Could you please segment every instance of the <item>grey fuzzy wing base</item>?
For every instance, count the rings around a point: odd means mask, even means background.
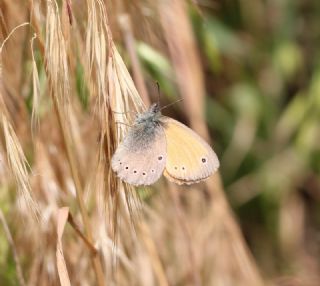
[[[156,182],[162,174],[166,163],[166,139],[162,126],[158,125],[152,130],[151,135],[145,132],[141,132],[138,127],[133,127],[128,133],[124,140],[118,147],[114,155],[113,154],[111,165],[113,170],[121,180],[135,186],[150,185]]]

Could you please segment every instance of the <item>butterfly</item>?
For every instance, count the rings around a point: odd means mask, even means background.
[[[211,176],[219,167],[219,161],[216,154],[208,144],[197,134],[192,130],[183,124],[169,117],[163,116],[158,103],[155,103],[146,111],[137,116],[132,126],[116,150],[111,161],[111,166],[113,170],[121,180],[135,186],[150,185],[154,183],[160,178],[162,174],[171,181],[178,184],[190,184],[197,183]]]

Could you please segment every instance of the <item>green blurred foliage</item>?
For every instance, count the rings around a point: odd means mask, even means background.
[[[83,66],[81,65],[79,61],[77,61],[76,68],[76,84],[77,94],[84,110],[88,110],[89,93],[84,76],[85,75]]]
[[[18,285],[16,274],[16,269],[15,262],[13,258],[12,250],[9,245],[6,236],[4,232],[3,226],[4,225],[0,224],[0,277],[1,285]],[[15,202],[13,197],[15,192],[6,185],[2,185],[0,188],[0,208],[4,214],[10,213],[11,205]]]
[[[145,43],[142,42],[137,45],[137,52],[141,62],[144,66],[151,78],[156,79],[160,86],[162,91],[166,94],[171,101],[177,98],[177,93],[176,88],[174,84],[174,72],[170,63],[168,59],[163,55]]]

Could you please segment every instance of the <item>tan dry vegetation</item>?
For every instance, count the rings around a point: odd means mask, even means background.
[[[22,285],[59,285],[84,285],[238,285],[266,285],[242,236],[240,228],[225,197],[219,173],[204,183],[185,188],[174,186],[163,179],[153,187],[137,190],[117,180],[111,170],[110,161],[117,144],[121,141],[134,117],[134,113],[143,111],[157,96],[151,80],[143,72],[134,47],[136,37],[160,49],[170,58],[187,120],[196,131],[208,140],[210,139],[204,116],[205,85],[201,62],[187,11],[187,4],[184,0],[164,1],[111,1],[94,0],[80,1],[31,0],[20,6],[20,1],[3,0],[0,5],[1,43],[6,39],[0,57],[0,111],[1,115],[0,182],[0,218],[5,228],[8,247],[14,254],[14,267],[16,276],[3,282],[13,286],[16,281]],[[31,24],[16,29],[8,38],[11,31],[24,21]],[[132,79],[128,69],[128,61],[132,72]],[[137,28],[139,18],[142,26]]]

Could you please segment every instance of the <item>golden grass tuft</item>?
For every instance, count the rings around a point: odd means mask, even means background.
[[[29,165],[26,159],[21,146],[10,123],[8,121],[6,117],[2,114],[1,121],[5,140],[8,163],[14,177],[18,188],[28,207],[37,218],[40,215],[38,206],[36,202],[32,196],[32,192],[29,180],[29,173],[28,171]]]
[[[2,52],[6,42],[9,40],[16,30],[24,26],[29,25],[29,23],[24,23],[15,27],[8,35],[1,44],[0,49],[0,103],[1,125],[3,132],[4,141],[5,141],[6,152],[8,164],[16,182],[18,189],[24,200],[28,208],[32,213],[36,219],[38,218],[40,213],[37,203],[33,197],[31,188],[29,180],[29,171],[30,167],[25,156],[22,148],[20,143],[8,118],[9,114],[6,107],[3,97],[3,85],[2,62]]]

